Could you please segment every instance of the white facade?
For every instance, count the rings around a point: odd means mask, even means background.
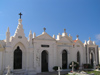
[[[22,19],[19,19],[19,21],[18,26],[14,35],[15,36],[10,36],[10,32],[8,27],[6,34],[6,39],[0,41],[0,71],[3,72],[9,64],[10,68],[11,66],[11,71],[18,72],[19,70],[19,72],[23,71],[27,71],[27,74],[32,75],[30,74],[40,73],[45,70],[45,69],[49,71],[53,71],[52,67],[53,68],[55,66],[59,66],[63,68],[62,64],[65,62],[61,60],[65,60],[66,69],[69,69],[69,64],[73,61],[78,62],[77,58],[77,54],[79,51],[79,59],[80,67],[82,67],[82,65],[86,63],[91,64],[91,60],[89,59],[93,58],[93,62],[94,62],[94,60],[97,65],[99,62],[98,45],[97,45],[89,39],[89,41],[85,41],[84,45],[77,36],[76,40],[72,40],[72,37],[70,35],[68,36],[64,29],[64,31],[61,36],[60,34],[57,35],[57,39],[55,39],[55,35],[52,37],[45,32],[45,29],[44,31],[41,35],[37,36],[36,35],[34,32],[33,35],[31,31],[30,30],[29,36],[29,40],[26,38],[24,32],[22,23]],[[22,54],[19,53],[17,57],[16,56],[14,53],[17,51],[15,50],[19,50],[19,48],[21,53],[22,51]],[[64,54],[62,54],[63,52],[64,51],[66,55],[65,59],[62,58]],[[19,67],[13,66],[16,65],[22,65],[18,68],[20,69],[15,69]],[[18,63],[14,61],[19,61]],[[44,68],[41,66],[45,66],[45,68]],[[43,64],[44,62],[45,64],[45,65]],[[18,57],[21,56],[20,58]]]

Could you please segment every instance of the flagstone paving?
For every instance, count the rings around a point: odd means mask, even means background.
[[[56,71],[54,72],[45,72],[39,73],[36,75],[58,75],[58,72]],[[61,71],[60,73],[61,75],[66,74],[69,72],[67,71]]]

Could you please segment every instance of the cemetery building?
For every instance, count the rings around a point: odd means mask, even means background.
[[[58,34],[57,37],[57,39],[55,35],[54,34],[52,38],[47,32],[46,34],[46,28],[44,28],[44,30],[41,35],[37,36],[36,37],[36,33],[29,32],[29,39],[25,37],[24,28],[23,30],[22,20],[20,16],[20,19],[18,21],[18,25],[16,30],[14,36],[10,36],[10,30],[8,27],[6,34],[6,39],[2,40],[0,40],[0,73],[5,71],[7,66],[9,65],[11,70],[11,71],[16,72],[27,72],[28,75],[44,72],[49,72],[54,71],[53,68],[55,66],[59,66],[63,69],[69,69],[69,64],[73,61],[79,63],[81,69],[83,64],[90,64],[94,67],[95,65],[99,64],[99,54],[98,45],[95,44],[95,41],[91,41],[91,38],[89,38],[89,40],[84,43],[82,43],[78,36],[77,36],[76,40],[73,40],[71,35],[68,36],[68,35],[65,28],[64,31],[62,34]]]

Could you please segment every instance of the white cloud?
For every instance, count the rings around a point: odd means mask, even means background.
[[[100,41],[100,34],[97,34],[96,37],[97,40]]]

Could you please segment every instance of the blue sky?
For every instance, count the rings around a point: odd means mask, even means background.
[[[96,45],[97,43],[100,47],[100,0],[0,0],[0,40],[2,40],[6,38],[6,32],[8,27],[10,28],[11,36],[13,36],[17,27],[18,23],[19,15],[18,15],[21,11],[22,13],[22,22],[26,38],[27,36],[28,38],[29,32],[31,29],[33,33],[34,31],[38,37],[43,31],[44,26],[45,27],[48,34],[52,36],[53,34],[57,35],[58,33],[62,34],[64,28],[66,28],[66,32],[72,36],[74,41],[76,39],[76,35],[79,35],[79,39],[83,42],[85,41],[83,40],[88,40],[89,37],[91,37],[91,40],[96,41]]]

